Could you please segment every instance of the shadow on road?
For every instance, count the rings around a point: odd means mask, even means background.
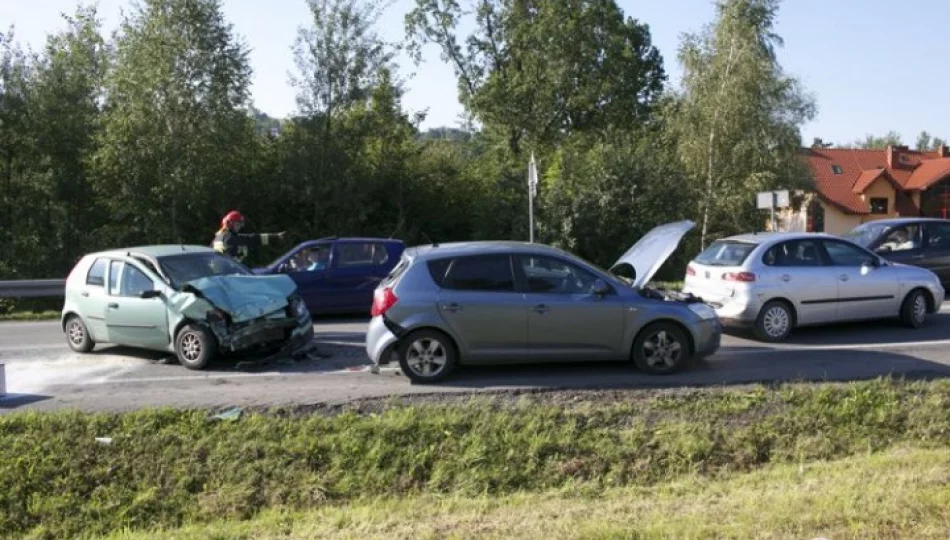
[[[937,313],[929,317],[926,325],[916,329],[907,328],[898,321],[889,319],[851,323],[846,323],[795,329],[786,341],[781,345],[803,345],[808,346],[874,344],[926,343],[950,340],[950,313]],[[744,339],[756,340],[750,330],[736,329],[731,328],[726,330],[727,335]],[[772,346],[767,343],[762,343],[762,346]]]
[[[0,409],[15,409],[19,407],[35,403],[52,399],[52,396],[36,394],[29,394],[7,393],[5,397],[0,397]]]
[[[697,363],[680,373],[664,376],[649,375],[638,371],[632,363],[598,363],[542,364],[510,366],[463,366],[447,380],[437,385],[462,389],[483,389],[531,386],[550,388],[579,389],[617,389],[641,387],[653,388],[787,382],[842,382],[864,380],[885,376],[892,376],[915,380],[932,380],[950,377],[950,366],[898,353],[875,351],[835,351],[805,352],[792,350],[787,352],[777,352],[764,356],[749,354],[715,356]]]

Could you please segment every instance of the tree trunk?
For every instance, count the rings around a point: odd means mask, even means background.
[[[735,61],[736,45],[736,39],[732,38],[730,49],[723,78],[717,99],[710,128],[710,132],[708,146],[706,182],[702,217],[701,240],[701,250],[705,250],[710,210],[714,195],[714,162],[716,135],[717,126],[720,112],[722,98],[726,88],[732,67]]]

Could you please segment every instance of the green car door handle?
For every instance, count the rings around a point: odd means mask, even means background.
[[[108,306],[109,309],[117,309],[119,308],[119,304],[117,303],[109,303]]]

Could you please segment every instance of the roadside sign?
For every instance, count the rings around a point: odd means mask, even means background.
[[[757,209],[771,209],[773,206],[773,192],[759,192],[757,195]]]
[[[789,190],[782,190],[773,192],[775,196],[775,207],[780,208],[786,208],[790,206],[789,194]]]

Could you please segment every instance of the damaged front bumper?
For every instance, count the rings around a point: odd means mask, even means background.
[[[229,325],[224,316],[210,317],[208,321],[217,340],[221,351],[230,353],[243,352],[255,349],[273,349],[279,347],[281,352],[294,352],[311,344],[314,337],[312,322],[309,312],[300,299],[292,299],[286,308],[268,315],[253,320]]]

